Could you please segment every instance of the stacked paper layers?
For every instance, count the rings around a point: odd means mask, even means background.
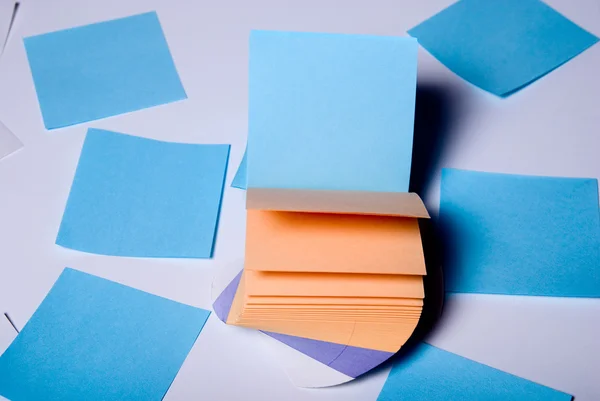
[[[357,192],[248,189],[248,200],[246,250],[244,271],[226,323],[290,335],[395,353],[412,334],[421,314],[424,296],[422,276],[426,274],[417,218],[408,218],[405,209],[413,208],[422,218],[428,215],[418,199],[395,193],[362,194]],[[311,209],[311,201],[322,197],[320,210]],[[264,209],[253,209],[257,203]]]
[[[331,385],[350,380],[380,364],[400,349],[413,333],[422,313],[424,296],[423,277],[426,273],[418,219],[429,215],[418,195],[408,192],[413,135],[417,45],[415,39],[405,38],[277,32],[252,32],[250,40],[250,79],[249,134],[247,154],[247,214],[246,245],[243,270],[217,298],[214,305],[216,314],[226,323],[261,330],[342,374],[328,383],[320,381],[319,385]],[[308,380],[304,384],[318,386]]]

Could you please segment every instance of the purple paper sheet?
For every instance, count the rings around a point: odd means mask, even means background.
[[[213,304],[213,308],[216,314],[222,322],[226,322],[227,318],[233,302],[234,298],[236,292],[241,278],[242,272],[241,270],[236,276],[227,286],[224,290],[218,297]]]
[[[357,347],[299,337],[269,332],[262,332],[273,338],[324,364],[329,367],[348,376],[355,378],[365,373],[379,365],[391,357],[393,353]],[[230,283],[214,302],[213,307],[216,315],[225,323],[230,309],[241,278],[241,271]]]

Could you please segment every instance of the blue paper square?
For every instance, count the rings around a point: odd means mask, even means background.
[[[442,173],[440,221],[445,232],[447,254],[444,263],[447,290],[453,292],[549,296],[600,297],[600,215],[598,201],[598,184],[596,179],[562,178],[511,175],[444,169]]]
[[[441,62],[464,79],[485,90],[500,96],[508,96],[558,67],[597,42],[598,38],[578,26],[539,0],[504,0],[500,1],[480,0],[461,0],[410,30],[409,34],[418,39],[419,43]]]
[[[408,191],[411,164],[417,68],[417,42],[412,38],[305,33],[253,31],[250,37],[249,95],[248,187],[403,192]]]
[[[394,364],[377,401],[398,401],[402,400],[419,401],[566,401],[571,401],[572,396],[498,370],[440,349],[427,344],[421,343],[405,357],[400,359]]]
[[[133,400],[158,401],[162,400],[205,324],[210,312],[166,299],[88,274],[66,268],[35,313],[0,359],[0,394],[12,401],[42,400],[47,401],[89,401]]]
[[[213,145],[170,143],[90,128],[85,141],[56,242],[60,246],[87,252],[110,255],[144,257],[199,258],[211,257],[216,232],[229,151],[229,145]]]
[[[176,101],[187,97],[178,75],[156,12],[147,13],[26,38],[24,42],[45,126],[48,130],[58,128]]]
[[[247,151],[245,151],[242,160],[239,165],[231,185],[232,187],[245,190],[247,187]]]

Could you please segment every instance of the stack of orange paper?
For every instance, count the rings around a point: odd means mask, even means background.
[[[321,191],[249,188],[247,195],[247,223],[245,265],[242,277],[227,319],[227,323],[277,333],[395,353],[413,333],[422,312],[424,294],[422,278],[426,273],[417,217],[429,217],[423,203],[415,194],[341,191]]]

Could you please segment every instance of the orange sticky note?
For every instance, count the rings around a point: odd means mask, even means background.
[[[424,298],[424,293],[422,276],[412,275],[357,274],[337,273],[306,273],[268,272],[247,270],[244,276],[246,283],[246,294],[250,296],[338,296],[361,297]]]
[[[248,297],[247,304],[260,305],[282,304],[289,305],[331,305],[364,306],[373,305],[404,306],[423,307],[423,299],[407,298],[388,298],[374,297],[370,298],[352,297],[335,297],[331,296],[317,297],[313,296],[309,297],[275,296],[252,296]]]
[[[426,275],[425,266],[418,223],[417,219],[389,216],[331,214],[323,213],[305,213],[247,210],[245,270],[303,272]]]

